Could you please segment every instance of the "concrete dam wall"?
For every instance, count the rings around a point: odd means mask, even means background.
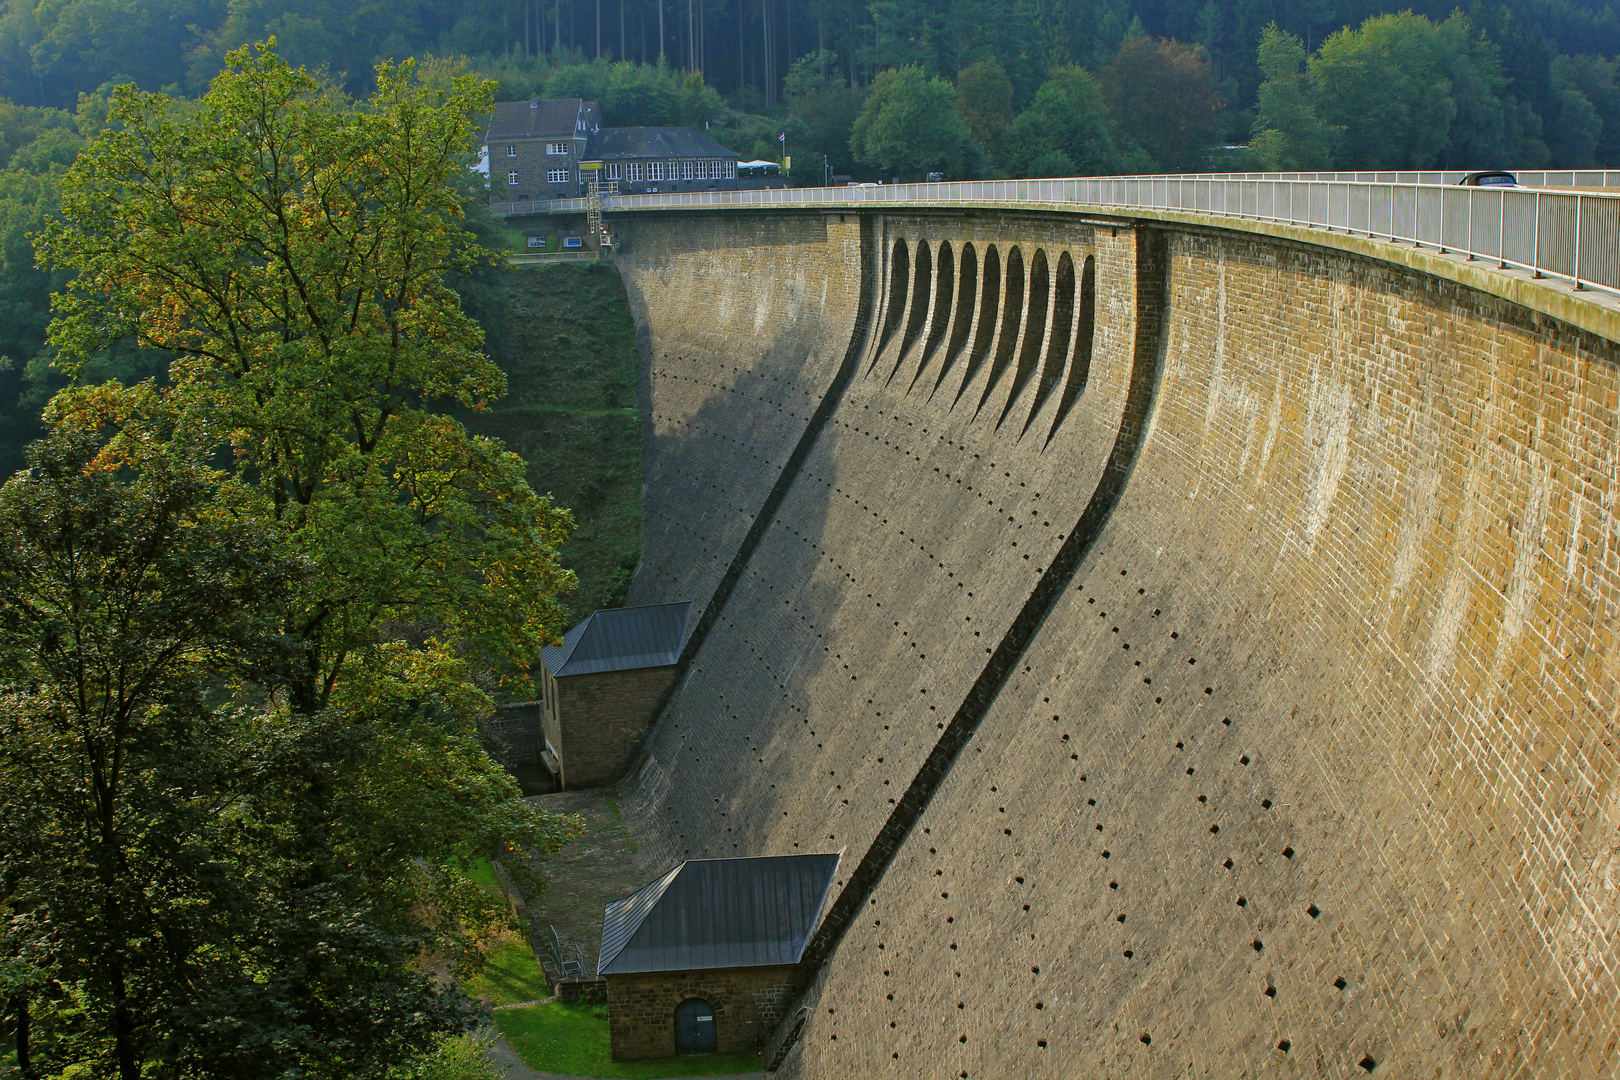
[[[1620,593],[1617,346],[1498,294],[1355,252],[1191,224],[1087,220],[1076,215],[957,211],[936,214],[706,213],[623,215],[621,265],[642,338],[647,435],[644,556],[630,602],[696,601],[687,668],[626,787],[626,812],[640,841],[668,858],[844,851],[784,1075],[799,1077],[1450,1076],[1614,1076],[1620,1056],[1620,779],[1614,637]]]

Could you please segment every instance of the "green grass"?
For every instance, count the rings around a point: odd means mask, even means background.
[[[544,1071],[585,1076],[639,1080],[672,1077],[727,1075],[760,1071],[763,1067],[761,1057],[752,1054],[694,1055],[652,1060],[616,1062],[610,1058],[609,1029],[605,1006],[550,1004],[496,1013],[495,1022],[501,1033],[531,1067]]]
[[[465,876],[495,898],[505,902],[504,894],[501,888],[492,863],[487,859],[477,859],[467,871]]]
[[[513,933],[494,945],[486,955],[487,966],[463,983],[466,992],[475,998],[486,998],[495,1006],[542,999],[552,996],[552,989],[544,972],[536,960],[526,938],[521,933]]]

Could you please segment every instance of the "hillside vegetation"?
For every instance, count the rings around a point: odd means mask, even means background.
[[[499,438],[527,462],[530,486],[574,512],[576,530],[560,551],[561,561],[578,575],[578,586],[565,600],[572,624],[597,608],[621,605],[640,552],[641,433],[636,394],[635,332],[619,275],[603,264],[568,264],[545,267],[523,266],[497,271],[488,305],[480,313],[490,354],[507,376],[508,392],[485,413],[468,413],[463,419],[472,432]]]

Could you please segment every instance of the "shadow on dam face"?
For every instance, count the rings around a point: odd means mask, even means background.
[[[811,430],[779,394],[733,394],[758,372],[833,389],[830,354],[808,308],[739,348],[678,309],[675,290],[645,307],[656,338],[687,343],[658,378],[717,384],[662,407],[659,477],[688,477],[648,555],[673,568],[707,545],[717,559],[692,585],[738,571],[624,795],[637,840],[671,857],[844,849],[836,895],[814,947],[801,1036],[782,1058],[784,1076],[1132,1076],[1179,1072],[1512,1075],[1600,1074],[1615,1061],[1614,925],[1620,925],[1620,775],[1615,765],[1616,656],[1600,630],[1620,586],[1609,543],[1620,458],[1611,402],[1620,399],[1615,347],[1492,296],[1358,256],[1210,230],[1164,230],[1164,305],[1151,414],[1131,406],[1142,372],[1135,232],[1008,215],[966,221],[893,214],[869,220],[864,252],[876,298],[892,285],[878,254],[906,245],[905,293],[931,304],[909,352],[880,337],[893,312],[874,299],[870,338],[852,324],[853,302],[826,303],[859,367]],[[637,274],[748,290],[748,259],[766,259],[787,226],[713,214]],[[991,252],[1045,252],[1051,283],[1042,354],[1013,346],[993,412],[949,408],[960,391],[982,397],[1004,340],[1006,281],[985,286]],[[796,260],[829,275],[850,256],[803,230]],[[1139,440],[1128,484],[1110,462],[1127,429]],[[942,309],[939,266],[948,245],[960,288]],[[913,256],[927,242],[934,274],[920,285]],[[920,362],[938,329],[937,376]],[[1084,524],[1100,491],[1113,511]]]

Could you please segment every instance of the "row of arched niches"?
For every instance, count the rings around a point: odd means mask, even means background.
[[[1096,299],[1094,255],[1084,254],[1080,267],[1069,250],[1058,252],[1055,262],[1041,246],[897,237],[888,245],[878,343],[867,375],[903,384],[903,392],[943,398],[952,410],[964,408],[1021,438],[1032,433],[1049,443],[1085,390],[1092,360]],[[1056,405],[1040,423],[1044,407],[1055,398]]]

